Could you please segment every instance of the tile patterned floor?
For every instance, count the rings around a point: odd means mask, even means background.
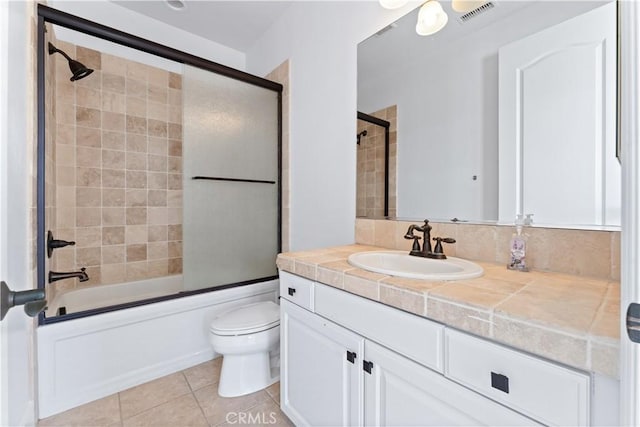
[[[42,427],[59,426],[75,426],[79,427],[92,426],[108,427],[151,426],[157,427],[216,426],[247,426],[252,425],[293,426],[279,408],[280,393],[279,382],[266,389],[249,395],[233,398],[218,397],[217,388],[222,358],[219,358],[132,388],[39,421],[38,426]]]

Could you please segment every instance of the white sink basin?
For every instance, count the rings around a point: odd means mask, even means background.
[[[444,260],[432,259],[409,255],[404,251],[372,251],[370,252],[361,252],[350,255],[348,259],[349,264],[359,268],[374,272],[400,277],[430,280],[457,280],[477,278],[482,276],[484,271],[482,267],[472,262],[454,257],[448,257]]]

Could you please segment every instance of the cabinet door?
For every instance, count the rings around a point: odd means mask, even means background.
[[[308,425],[319,426],[362,425],[362,378],[361,371],[364,340],[359,336],[281,298],[281,407],[285,414],[298,426]],[[352,362],[348,360],[347,352],[351,353]]]
[[[511,426],[530,425],[537,425],[534,421],[471,391],[418,364],[368,340],[365,345],[365,356],[367,361],[372,363],[371,373],[364,373],[364,383],[365,391],[364,406],[365,410],[364,421],[366,426],[465,426],[490,425],[494,426],[507,425]]]

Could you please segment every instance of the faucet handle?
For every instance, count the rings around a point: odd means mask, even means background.
[[[433,253],[435,255],[441,255],[442,259],[446,259],[443,249],[442,244],[442,242],[447,243],[454,243],[457,241],[456,240],[452,238],[448,238],[434,237],[433,240],[437,242],[436,243]]]
[[[419,236],[405,236],[406,239],[413,239],[413,243],[412,248],[410,254],[420,253],[421,249],[419,241],[422,238]]]
[[[439,240],[442,242],[450,244],[452,243],[456,243],[456,240],[452,238],[446,238],[434,237],[433,240],[435,241]]]
[[[77,243],[74,241],[69,241],[54,239],[53,234],[50,230],[47,233],[47,254],[48,258],[51,258],[54,249],[62,248],[70,245],[72,246]]]

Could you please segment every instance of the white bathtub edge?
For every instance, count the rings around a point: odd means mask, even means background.
[[[182,370],[210,360],[215,356],[212,350],[207,350],[196,354],[170,360],[165,363],[131,372],[102,383],[90,388],[84,389],[81,395],[75,395],[60,401],[55,402],[47,408],[48,412],[44,412],[44,409],[40,405],[40,419],[48,417],[119,392],[127,389],[159,378]]]
[[[38,363],[38,412],[41,419],[209,360],[215,356],[209,344],[208,325],[216,314],[233,306],[253,302],[271,300],[277,302],[278,290],[278,280],[195,295],[94,316],[42,326],[37,329]]]

